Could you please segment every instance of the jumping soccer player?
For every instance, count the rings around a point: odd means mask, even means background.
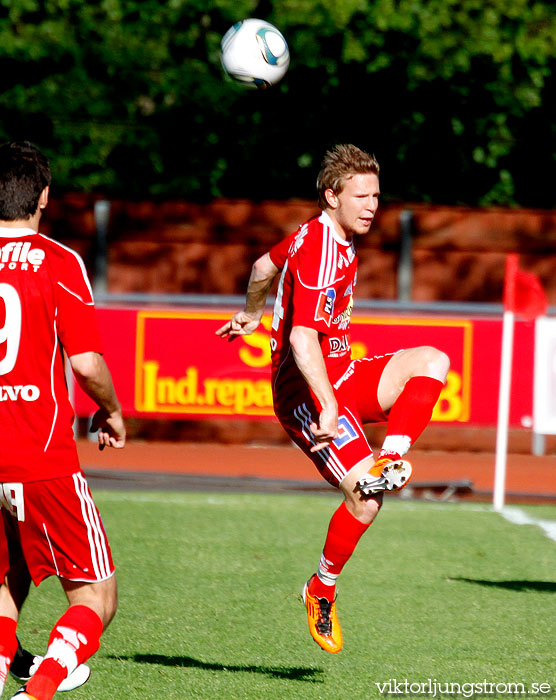
[[[349,331],[357,264],[355,245],[357,237],[368,233],[379,204],[379,167],[375,158],[352,145],[339,145],[326,154],[317,182],[318,200],[322,211],[256,261],[253,266],[244,309],[218,330],[217,335],[230,340],[253,332],[259,324],[273,279],[281,272],[272,320],[272,382],[275,413],[286,432],[311,460],[329,483],[341,490],[344,500],[331,519],[317,571],[302,588],[310,632],[314,640],[327,652],[336,653],[342,649],[342,635],[336,612],[335,591],[337,578],[382,505],[383,492],[404,487],[413,473],[409,462],[401,459],[429,422],[447,375],[450,360],[443,352],[428,346],[405,349],[381,356],[352,360]],[[387,421],[387,433],[376,463],[363,431],[363,424]]]
[[[71,250],[38,232],[42,210],[47,206],[51,176],[47,158],[27,141],[0,146],[0,445],[0,498],[2,513],[0,523],[0,693],[18,646],[16,634],[19,607],[24,596],[12,567],[22,557],[35,585],[52,575],[58,576],[70,605],[52,629],[46,653],[34,675],[13,697],[19,700],[51,700],[61,683],[99,649],[101,634],[116,613],[117,590],[111,553],[100,516],[80,467],[72,428],[73,412],[67,393],[63,350],[79,384],[98,406],[92,425],[99,430],[99,448],[125,446],[125,429],[120,407],[102,351],[90,284],[81,258]]]

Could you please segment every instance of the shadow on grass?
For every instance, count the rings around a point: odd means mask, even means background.
[[[321,678],[323,671],[319,669],[300,667],[249,665],[240,665],[206,662],[187,656],[169,656],[158,654],[138,654],[129,655],[112,655],[107,658],[122,660],[128,660],[136,663],[153,664],[172,667],[193,668],[212,671],[226,671],[231,672],[258,673],[276,678],[315,683],[321,683],[325,681]]]
[[[550,593],[556,593],[556,582],[527,580],[508,580],[498,581],[492,580],[474,579],[463,577],[450,577],[448,581],[457,581],[491,587],[497,587],[517,591],[534,591]]]

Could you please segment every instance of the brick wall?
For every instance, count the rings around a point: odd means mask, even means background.
[[[216,200],[205,205],[178,201],[160,203],[112,201],[109,230],[108,289],[113,292],[203,293],[243,294],[253,260],[318,210],[313,203],[299,200],[284,202],[268,201],[259,203],[242,200]],[[388,204],[381,207],[369,235],[358,240],[359,276],[356,297],[363,298],[395,299],[397,295],[396,281],[400,236],[400,214],[405,208],[413,211],[413,281],[412,300],[417,301],[460,301],[501,302],[505,254],[511,251],[521,253],[521,266],[538,274],[548,294],[550,304],[556,304],[556,211],[494,209],[484,210],[459,207],[441,207],[419,204]],[[95,246],[94,196],[68,194],[58,199],[52,199],[43,222],[42,230],[83,254],[91,273]]]
[[[318,210],[308,201],[266,202],[218,200],[210,203],[112,201],[109,230],[108,289],[113,292],[201,293],[243,294],[253,260]],[[505,255],[509,252],[521,253],[521,266],[538,274],[548,294],[550,304],[556,304],[556,211],[492,209],[486,210],[417,204],[413,205],[389,204],[381,207],[370,234],[357,242],[360,261],[356,296],[360,298],[395,299],[400,236],[400,213],[405,209],[413,210],[413,301],[454,301],[501,302]],[[262,434],[260,424],[226,421],[129,421],[130,437],[151,439],[280,444],[288,441],[278,424],[267,424]],[[75,249],[83,256],[92,274],[95,246],[94,196],[69,194],[50,201],[41,230]],[[495,431],[463,426],[451,427],[432,423],[418,442],[422,448],[443,449],[494,450]],[[530,437],[527,431],[511,431],[509,450],[529,452]],[[383,428],[377,425],[367,431],[373,445],[381,440]],[[551,437],[547,447],[552,454],[556,449],[556,441]]]

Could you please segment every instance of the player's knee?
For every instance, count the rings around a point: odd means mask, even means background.
[[[115,575],[103,581],[92,583],[78,583],[65,580],[61,580],[70,605],[82,605],[88,607],[96,613],[102,621],[104,630],[115,616],[118,604],[117,584]]]
[[[353,516],[363,523],[368,524],[372,523],[376,517],[382,505],[382,497],[376,497],[365,498],[358,494],[357,497],[346,499],[346,506]]]
[[[372,523],[378,514],[382,505],[382,498],[374,498],[368,499],[368,498],[362,500],[363,511],[362,520],[364,522]]]
[[[450,366],[450,359],[446,353],[432,346],[425,346],[421,348],[421,363],[421,373],[427,376],[433,377],[441,381],[445,382]]]

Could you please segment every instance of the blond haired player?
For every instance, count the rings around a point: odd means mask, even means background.
[[[261,319],[273,279],[280,274],[272,325],[272,380],[275,414],[292,440],[304,451],[327,481],[341,490],[344,500],[332,516],[317,571],[304,586],[303,593],[311,636],[324,650],[335,654],[342,649],[342,635],[336,612],[335,591],[338,576],[381,507],[383,491],[401,489],[411,477],[411,463],[401,459],[428,424],[449,370],[449,359],[443,352],[428,346],[400,350],[390,354],[352,361],[349,330],[357,268],[356,244],[358,237],[368,233],[377,210],[379,195],[379,166],[374,157],[352,145],[338,145],[326,154],[317,181],[320,215],[310,220],[254,263],[247,291],[245,308],[216,332],[229,340],[255,331]],[[387,421],[387,433],[376,463],[363,431],[363,424]]]
[[[98,406],[92,425],[99,429],[99,446],[124,447],[125,428],[110,374],[101,354],[102,348],[90,285],[82,260],[75,252],[39,233],[39,222],[49,197],[50,169],[46,157],[29,142],[19,142],[0,146],[0,446],[0,581],[0,682],[2,687],[18,646],[16,635],[18,612],[22,595],[12,571],[13,559],[21,556],[36,586],[52,574],[58,577],[70,604],[52,630],[44,659],[28,683],[13,696],[19,700],[51,700],[61,683],[99,649],[101,634],[116,613],[117,591],[111,552],[100,516],[80,467],[72,429],[73,413],[69,400],[64,367],[64,350],[79,384]]]

